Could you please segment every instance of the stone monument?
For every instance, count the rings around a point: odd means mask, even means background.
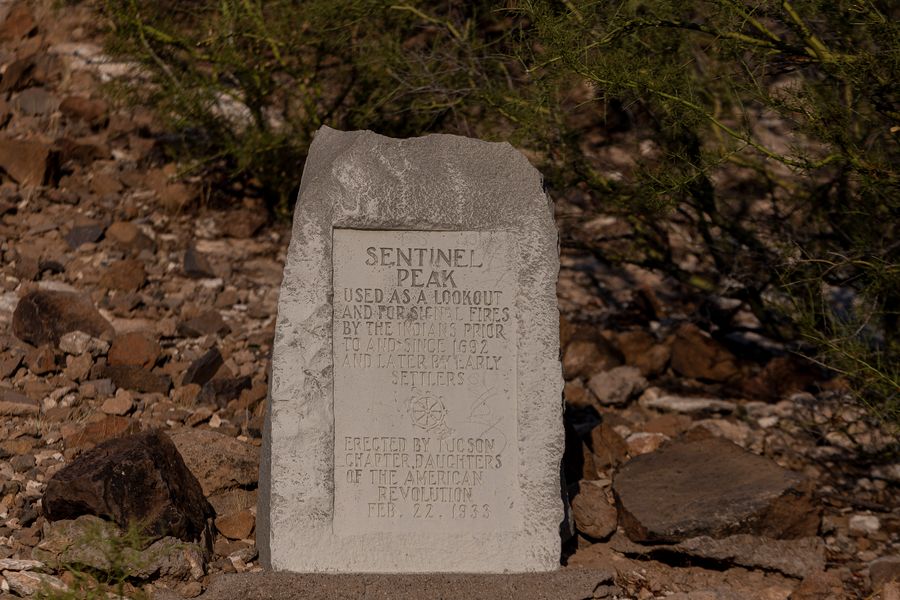
[[[363,131],[341,132],[325,127],[316,134],[304,169],[279,303],[260,482],[257,539],[262,562],[275,570],[310,572],[520,572],[556,570],[560,553],[559,525],[563,518],[559,476],[563,445],[559,328],[555,288],[559,268],[557,231],[539,173],[512,146],[447,135],[398,140]]]

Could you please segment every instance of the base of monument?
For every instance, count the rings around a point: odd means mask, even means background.
[[[332,600],[336,598],[363,598],[367,600],[428,598],[478,600],[522,600],[551,598],[561,600],[592,598],[597,587],[612,583],[612,574],[603,570],[580,568],[563,568],[553,572],[518,574],[304,574],[281,572],[265,572],[223,575],[215,579],[207,590],[198,600]]]

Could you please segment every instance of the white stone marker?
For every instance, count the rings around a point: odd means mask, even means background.
[[[316,134],[304,170],[279,304],[260,480],[257,541],[263,563],[277,570],[332,572],[519,572],[557,569],[563,513],[558,476],[563,444],[558,318],[555,289],[559,265],[556,228],[538,172],[511,146],[443,134],[399,141],[367,132],[341,132],[325,127]]]

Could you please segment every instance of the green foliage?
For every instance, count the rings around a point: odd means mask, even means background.
[[[540,49],[526,59],[537,79],[591,82],[593,103],[601,109],[612,101],[627,108],[657,152],[639,162],[623,181],[611,182],[585,154],[579,133],[560,137],[579,162],[557,165],[562,185],[586,184],[598,201],[588,211],[622,212],[634,223],[635,254],[628,259],[667,272],[696,287],[746,302],[774,338],[808,341],[813,347],[796,347],[844,375],[882,410],[897,416],[900,397],[898,318],[900,311],[900,246],[897,242],[900,190],[898,127],[900,112],[900,30],[895,7],[869,2],[772,2],[631,0],[617,3],[533,1],[525,4]],[[702,266],[687,268],[677,260],[672,227],[660,226],[658,213],[634,207],[667,207]],[[850,297],[844,310],[833,299],[835,293]],[[560,94],[551,110],[563,110],[568,99]],[[603,246],[585,243],[604,254]]]
[[[735,299],[754,312],[765,332],[844,375],[874,407],[896,417],[900,403],[898,316],[900,309],[898,218],[900,211],[900,92],[900,10],[884,0],[690,0],[544,0],[392,3],[381,0],[197,0],[142,3],[135,0],[104,0],[112,51],[139,59],[150,79],[139,91],[140,100],[156,105],[181,135],[180,160],[188,166],[250,182],[283,214],[287,212],[313,132],[323,124],[343,129],[368,128],[399,137],[440,131],[511,140],[540,163],[552,195],[578,209],[563,212],[563,244],[595,252],[607,261],[633,263],[667,274],[704,294]],[[612,242],[584,226],[599,215],[617,215],[628,228]],[[608,149],[630,149],[627,167],[609,168]]]
[[[488,64],[487,56],[504,38],[502,31],[487,36],[483,33],[493,15],[484,2],[451,4],[440,15],[425,14],[426,1],[396,4],[382,0],[274,0],[168,1],[147,3],[134,0],[105,0],[105,12],[112,26],[111,50],[137,59],[146,66],[152,85],[140,90],[139,100],[157,105],[182,137],[182,153],[194,167],[206,170],[216,167],[233,179],[252,178],[259,189],[282,213],[288,210],[312,135],[323,124],[342,129],[375,128],[400,137],[444,129],[462,105],[476,106],[464,99],[479,94],[481,86],[501,64],[475,68],[475,63]]]
[[[75,548],[63,553],[76,559],[54,566],[70,575],[71,586],[65,591],[49,589],[42,590],[35,595],[36,600],[107,600],[112,597],[140,600],[148,597],[143,591],[129,584],[136,568],[141,569],[142,552],[151,540],[142,533],[142,525],[131,525],[126,531],[120,531],[115,525],[99,522],[90,525],[74,542]]]

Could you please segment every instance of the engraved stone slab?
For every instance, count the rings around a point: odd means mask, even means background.
[[[260,480],[257,541],[263,563],[277,570],[336,572],[514,572],[554,570],[559,566],[559,525],[563,515],[558,473],[563,444],[555,287],[558,271],[557,234],[539,175],[513,147],[443,134],[399,141],[367,132],[340,132],[325,127],[317,133],[304,170],[280,298]]]
[[[341,536],[368,532],[450,533],[514,530],[523,523],[518,508],[515,363],[516,355],[515,291],[517,282],[510,268],[514,260],[514,240],[508,232],[367,231],[336,229],[333,237],[334,313],[335,514],[333,531]]]

